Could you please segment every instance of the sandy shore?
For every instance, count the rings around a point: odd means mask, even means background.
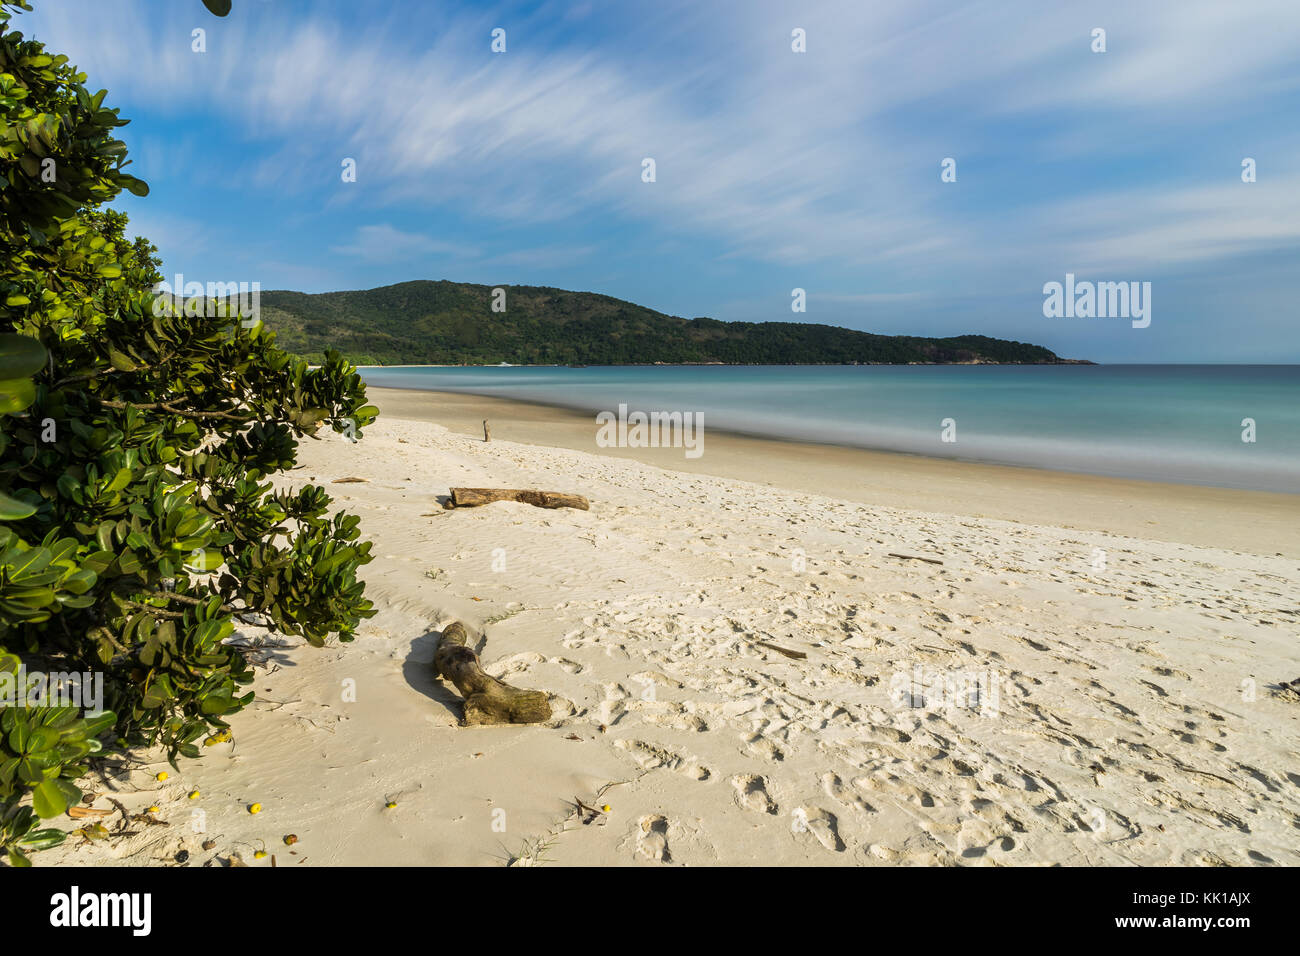
[[[751,437],[708,429],[702,457],[687,458],[682,449],[598,448],[593,416],[566,409],[467,394],[372,388],[367,392],[388,418],[437,422],[458,433],[481,437],[483,418],[491,420],[493,438],[572,449],[603,456],[628,458],[671,470],[743,480],[872,505],[1018,521],[1300,558],[1300,496],[1111,478],[1008,466],[991,465]]]
[[[357,445],[337,436],[305,444],[292,482],[325,484],[341,506],[360,515],[377,559],[362,572],[380,611],[351,646],[265,650],[256,704],[233,719],[234,742],[211,748],[160,785],[148,763],[91,788],[135,811],[156,804],[161,825],[139,827],[135,836],[41,853],[40,862],[160,864],[186,848],[192,866],[270,850],[279,865],[556,863],[605,865],[886,864],[1300,864],[1300,699],[1276,685],[1300,676],[1296,650],[1300,587],[1295,498],[1062,475],[708,434],[701,460],[667,449],[628,453],[594,448],[591,419],[493,400],[373,390],[384,416]],[[506,681],[550,693],[555,717],[542,726],[459,729],[457,695],[429,676],[440,627],[456,618],[485,638],[483,661]],[[588,495],[592,511],[547,511],[512,503],[444,512],[438,500],[457,485],[534,487]],[[587,823],[572,812],[575,798],[611,811]],[[481,441],[481,418],[493,420],[493,442]]]

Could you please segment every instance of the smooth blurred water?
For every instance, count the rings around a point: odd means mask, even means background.
[[[463,392],[547,403],[595,413],[627,404],[630,410],[701,412],[706,427],[773,437],[911,453],[1129,477],[1300,493],[1300,366],[723,366],[362,368],[363,379],[374,386]],[[956,442],[941,441],[943,419],[956,420]],[[1256,442],[1241,441],[1246,417],[1256,422]]]

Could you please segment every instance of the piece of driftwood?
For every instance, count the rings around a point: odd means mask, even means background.
[[[584,496],[565,493],[515,489],[471,488],[451,488],[450,507],[475,507],[498,501],[516,501],[542,508],[554,509],[567,507],[582,510],[589,510],[589,502]]]
[[[888,556],[906,560],[917,560],[936,565],[943,565],[943,561],[926,557],[893,553],[889,553]]]
[[[490,442],[491,438],[489,420],[483,420],[484,440],[486,442]]]
[[[111,815],[114,811],[103,808],[97,808],[82,806],[78,806],[69,807],[66,812],[69,817],[75,819],[92,818],[99,818]]]
[[[466,629],[460,622],[453,622],[444,629],[433,663],[435,676],[448,680],[455,685],[464,698],[463,726],[535,723],[546,721],[552,716],[548,698],[545,692],[515,688],[487,674],[480,665],[478,655],[469,647]]]

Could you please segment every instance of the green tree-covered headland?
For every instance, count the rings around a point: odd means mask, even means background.
[[[1044,347],[977,335],[937,338],[879,335],[827,325],[790,322],[725,322],[708,318],[684,319],[601,294],[528,286],[505,286],[505,311],[493,311],[493,286],[420,280],[368,290],[310,294],[288,291],[261,292],[262,314],[268,328],[277,332],[281,346],[316,362],[331,348],[358,364],[582,364],[723,363],[727,364],[976,363],[1056,364],[1068,362]]]

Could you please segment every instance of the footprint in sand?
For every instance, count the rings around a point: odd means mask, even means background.
[[[901,797],[924,808],[932,808],[936,806],[943,806],[943,801],[930,792],[917,787],[892,774],[888,774],[887,779],[882,780],[869,776],[858,777],[853,780],[854,786],[864,790],[872,791],[891,798]]]
[[[898,851],[886,846],[879,844],[870,844],[866,849],[871,856],[886,863],[895,864],[899,863],[903,858],[903,854]]]
[[[616,725],[627,712],[624,703],[619,700],[602,700],[598,708],[597,713],[599,723],[607,727]]]
[[[826,849],[836,852],[843,852],[846,846],[840,838],[838,831],[838,818],[833,814],[821,808],[798,807],[793,813],[794,817],[793,827],[796,833],[804,832],[809,833]]]
[[[631,696],[623,685],[615,682],[603,684],[604,698],[600,703],[597,710],[599,722],[607,726],[613,726],[623,717],[626,711],[625,701]]]
[[[957,835],[957,849],[961,857],[968,859],[979,859],[987,857],[997,857],[1015,850],[1017,846],[1016,840],[1004,832],[998,832],[998,828],[980,819],[968,819],[962,823]]]
[[[865,813],[873,813],[877,812],[875,808],[842,782],[840,777],[832,772],[822,774],[822,784],[827,795],[854,810]]]
[[[1226,752],[1227,748],[1224,746],[1215,742],[1191,733],[1183,733],[1177,738],[1183,743],[1189,744],[1215,752],[1220,753]]]
[[[533,652],[524,652],[500,659],[493,663],[487,670],[493,676],[500,680],[504,680],[527,673],[532,665],[545,663],[546,659],[543,655]]]
[[[784,753],[774,742],[760,734],[754,734],[746,740],[745,752],[750,755],[773,762],[779,762],[784,760]]]
[[[767,782],[763,776],[749,774],[735,775],[731,780],[735,791],[735,800],[741,808],[774,815],[778,813],[778,807],[767,791]]]
[[[669,824],[667,818],[661,815],[650,815],[641,818],[639,822],[640,834],[637,839],[636,850],[638,854],[648,859],[666,863],[671,862],[671,855],[668,845],[668,830]]]
[[[678,754],[644,741],[630,740],[615,740],[615,746],[630,753],[640,766],[647,771],[662,767],[679,772],[696,780],[704,781],[710,779],[711,771],[700,763],[697,758]]]
[[[641,713],[642,719],[649,723],[671,729],[695,732],[702,732],[708,730],[708,724],[698,715],[687,712],[680,704],[642,704],[638,709]]]

